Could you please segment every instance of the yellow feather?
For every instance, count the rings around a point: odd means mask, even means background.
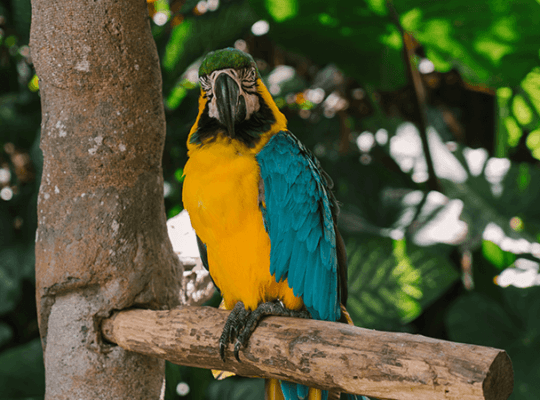
[[[269,379],[265,380],[265,400],[284,400],[284,397],[281,388],[279,380],[275,379]]]

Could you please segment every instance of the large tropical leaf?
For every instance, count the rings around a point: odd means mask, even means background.
[[[418,317],[424,309],[440,296],[458,279],[459,275],[440,250],[435,252],[400,241],[394,241],[390,239],[380,238],[361,243],[349,240],[349,298],[347,307],[356,325],[368,328],[392,330],[403,330],[402,325]]]

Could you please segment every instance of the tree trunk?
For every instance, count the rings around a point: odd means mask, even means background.
[[[145,1],[111,0],[90,1],[62,0],[32,0],[31,50],[34,64],[39,77],[42,108],[41,147],[45,158],[38,203],[38,228],[36,236],[36,277],[38,316],[46,369],[46,399],[153,399],[163,393],[164,361],[105,345],[101,339],[100,321],[115,311],[133,306],[160,309],[175,306],[179,301],[179,279],[183,269],[172,249],[166,232],[161,161],[165,135],[165,123],[157,52],[151,34]]]

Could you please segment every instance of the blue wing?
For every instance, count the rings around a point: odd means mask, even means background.
[[[340,318],[340,303],[338,287],[338,264],[336,252],[336,235],[331,207],[331,196],[324,176],[316,161],[298,140],[289,132],[282,131],[273,136],[257,156],[264,188],[264,203],[261,208],[271,244],[270,267],[272,273],[278,281],[286,278],[295,295],[301,296],[307,309],[315,319],[335,321]]]

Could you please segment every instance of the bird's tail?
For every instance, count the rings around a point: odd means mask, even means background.
[[[282,381],[275,379],[267,379],[265,388],[265,400],[370,400],[369,398],[361,395],[357,395],[324,390],[312,388],[303,385]]]

